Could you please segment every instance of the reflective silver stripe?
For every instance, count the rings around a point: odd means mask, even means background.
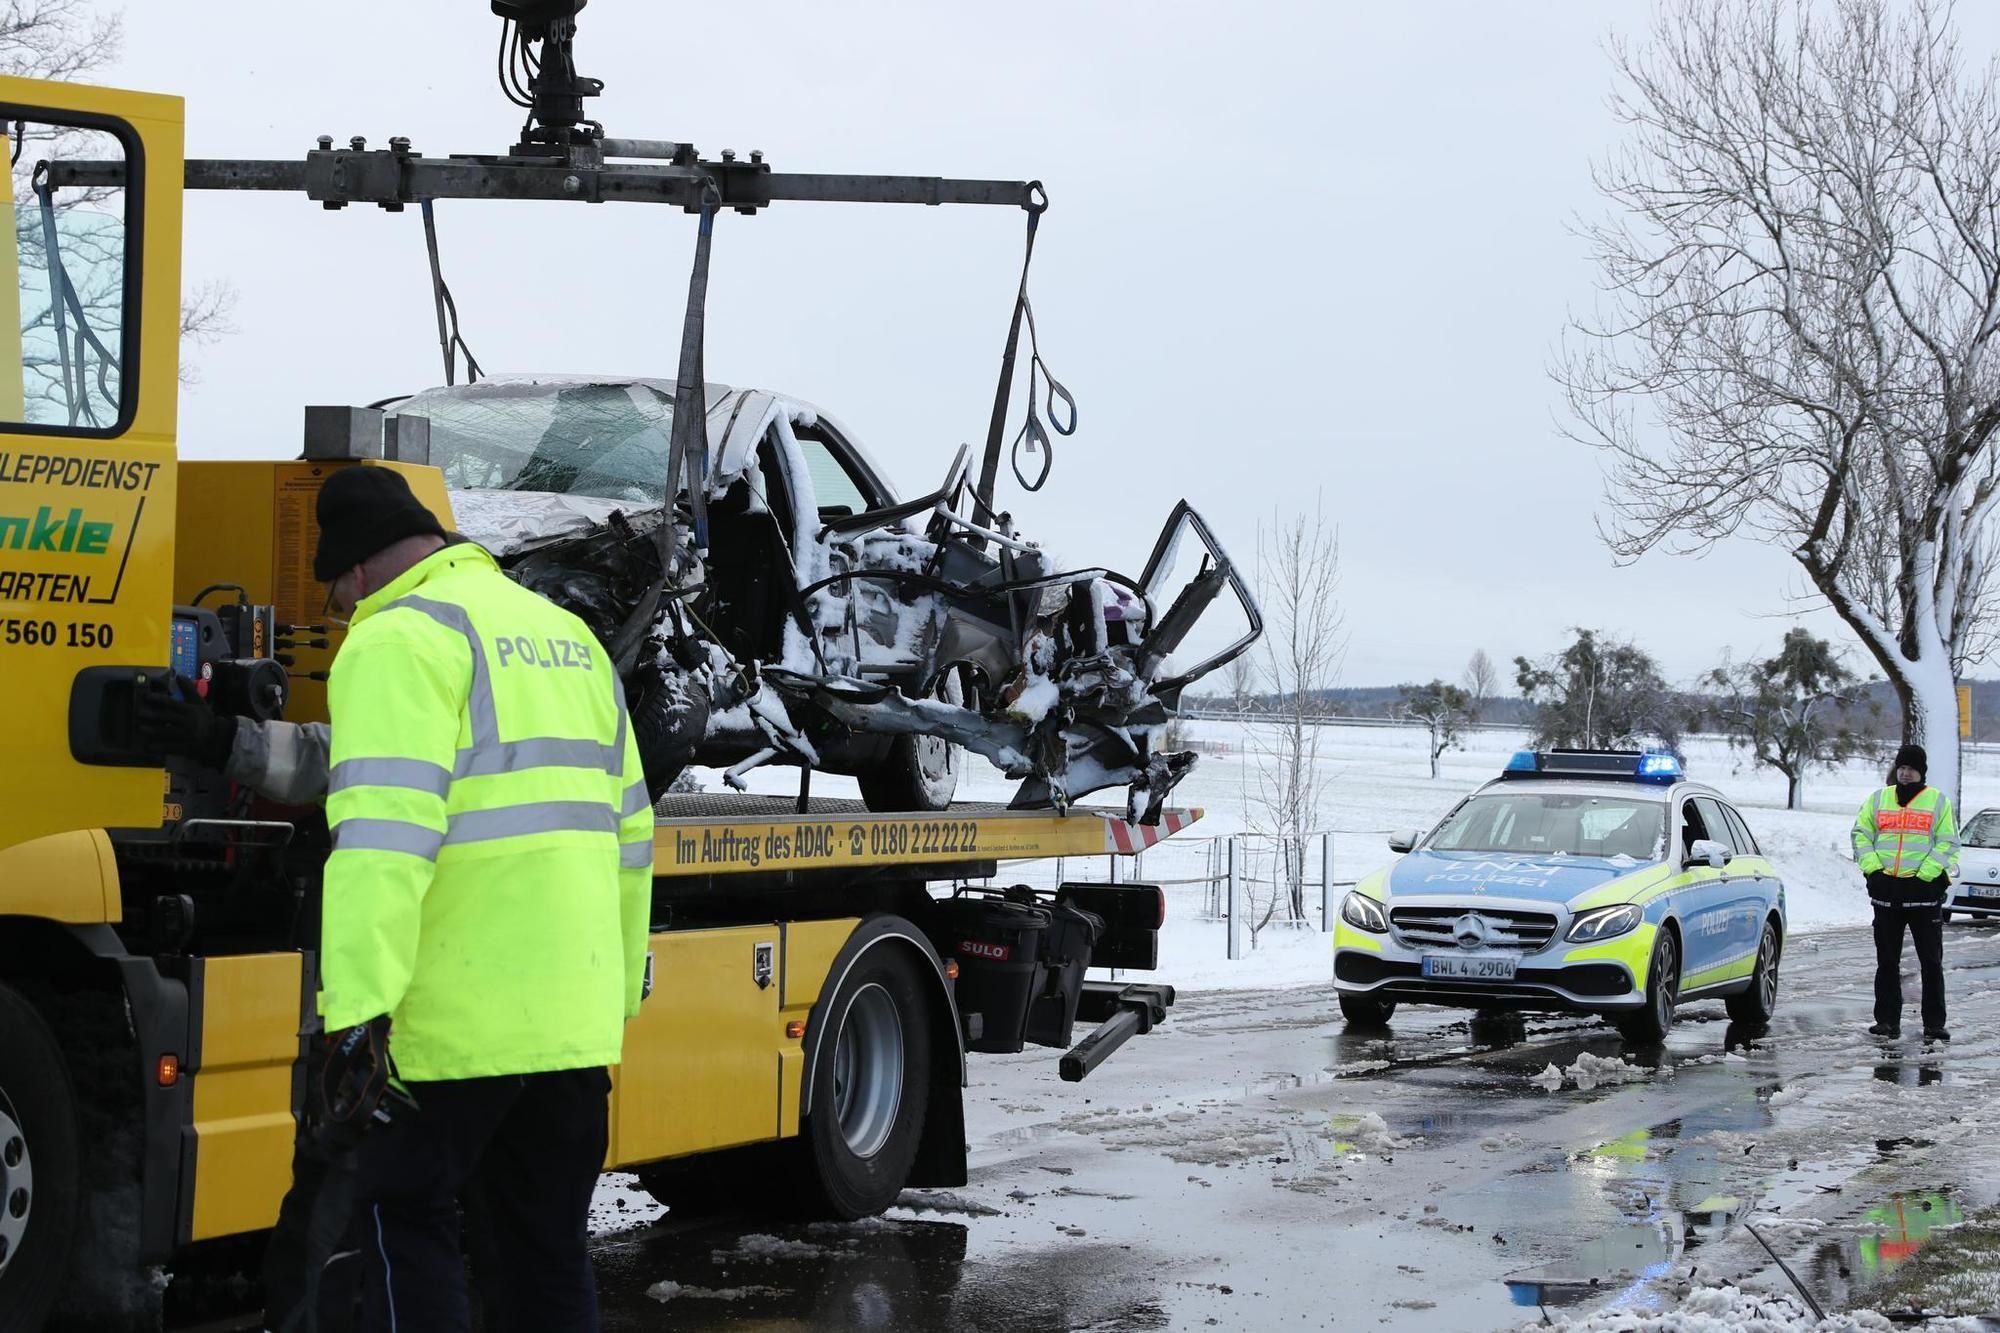
[[[328,785],[329,795],[357,786],[393,787],[419,791],[442,798],[448,794],[451,774],[440,765],[423,760],[399,758],[355,758],[344,760],[332,768]]]
[[[454,778],[494,775],[538,767],[567,767],[586,768],[618,777],[622,769],[622,752],[593,741],[563,738],[531,738],[485,745],[475,744],[458,752],[452,772]]]
[[[652,801],[647,790],[644,779],[633,783],[625,789],[621,818],[629,818],[652,808]]]
[[[571,831],[616,834],[617,816],[609,804],[599,801],[545,801],[525,803],[459,813],[450,816],[443,844],[451,845],[552,832]]]
[[[374,818],[357,818],[340,821],[335,830],[335,851],[364,850],[399,852],[433,861],[446,838],[445,834],[423,825],[401,820]]]
[[[620,847],[620,865],[622,869],[650,869],[653,862],[654,844],[650,840],[642,842],[622,843]]]
[[[497,745],[499,732],[493,692],[483,645],[474,630],[469,615],[462,607],[414,595],[406,595],[382,608],[376,614],[403,608],[415,610],[465,637],[471,656],[471,681],[468,703],[473,750],[478,751]]]
[[[622,775],[628,725],[628,710],[622,679],[617,671],[610,672],[616,709],[617,720],[611,752],[612,756],[606,767],[614,777]]]

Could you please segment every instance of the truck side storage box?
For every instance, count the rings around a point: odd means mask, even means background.
[[[1046,908],[1051,920],[1043,938],[1034,998],[1029,1008],[1025,1035],[1028,1042],[1044,1046],[1069,1047],[1085,970],[1091,963],[1093,949],[1104,928],[1101,917],[1068,904],[1058,903]]]
[[[1048,909],[994,897],[965,895],[936,902],[932,942],[942,956],[955,957],[959,966],[956,994],[958,1009],[969,1030],[968,1050],[986,1053],[1017,1053],[1023,1049],[1030,1008],[1043,972],[1039,960],[1051,918]]]

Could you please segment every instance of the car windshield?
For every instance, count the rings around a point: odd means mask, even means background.
[[[489,381],[480,384],[425,390],[387,409],[391,416],[422,416],[430,421],[430,461],[442,470],[448,487],[545,492],[657,505],[663,496],[672,416],[672,397],[644,383],[527,384]]]
[[[1966,824],[1963,834],[1964,845],[1985,848],[2000,848],[2000,811],[1981,811]]]
[[[1580,793],[1515,791],[1474,795],[1445,818],[1428,845],[1431,850],[1605,857],[1624,856],[1639,860],[1657,859],[1664,828],[1665,803],[1639,794],[1615,796]]]

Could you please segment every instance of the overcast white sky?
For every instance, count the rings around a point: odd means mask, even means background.
[[[1031,288],[1048,363],[1081,400],[1081,433],[1059,444],[1046,490],[1001,489],[1022,526],[1071,560],[1137,570],[1173,502],[1195,500],[1242,563],[1253,561],[1259,525],[1322,501],[1341,532],[1349,646],[1343,684],[1455,677],[1476,647],[1502,663],[1555,649],[1576,623],[1634,636],[1678,679],[1777,642],[1806,590],[1783,553],[1740,541],[1699,560],[1661,555],[1618,569],[1598,539],[1599,457],[1559,437],[1547,364],[1567,311],[1591,302],[1593,275],[1567,221],[1597,208],[1587,166],[1614,139],[1603,37],[1644,26],[1642,0],[1364,4],[1015,3],[985,6],[596,0],[582,15],[578,67],[608,84],[593,110],[613,134],[765,151],[776,168],[1042,179],[1050,192]],[[957,442],[982,442],[1022,244],[1022,216],[1006,210],[791,204],[717,222],[706,355],[710,379],[782,390],[822,405],[864,440],[907,494],[935,483]],[[104,81],[185,95],[190,156],[299,157],[318,134],[410,137],[430,154],[504,152],[519,124],[493,78],[499,24],[482,0],[352,0],[336,7],[205,0],[198,23],[179,5],[129,5],[125,54]],[[183,456],[289,456],[307,403],[361,403],[442,380],[418,213],[325,212],[298,197],[189,196],[186,281],[226,278],[238,292],[234,336],[197,354],[201,381],[181,402]],[[444,202],[438,209],[444,257],[470,343],[487,369],[673,374],[693,231],[690,218],[661,208]],[[1974,51],[2000,46],[2000,15],[1962,15]],[[1820,611],[1808,623],[1847,642],[1837,620]]]

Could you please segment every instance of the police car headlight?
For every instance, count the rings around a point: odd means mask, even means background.
[[[1341,912],[1342,920],[1361,930],[1373,933],[1386,933],[1388,929],[1387,917],[1381,904],[1372,898],[1358,892],[1350,892],[1344,900]]]
[[[1643,909],[1635,903],[1591,910],[1579,916],[1571,926],[1566,938],[1573,942],[1586,942],[1607,939],[1630,931],[1639,924],[1643,916]]]

